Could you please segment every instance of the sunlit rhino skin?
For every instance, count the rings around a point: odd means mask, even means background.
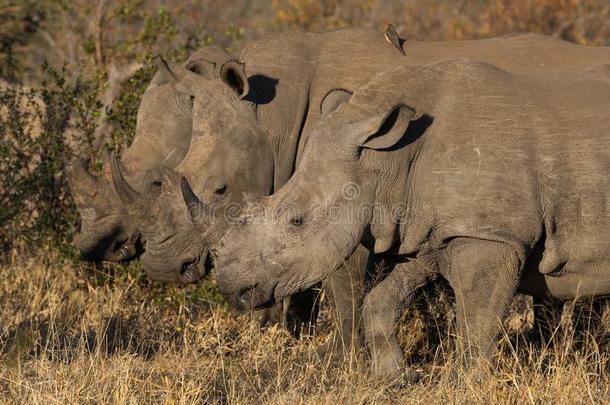
[[[191,101],[188,96],[175,90],[173,81],[162,73],[157,73],[151,82],[143,96],[138,113],[136,132],[133,143],[123,154],[122,163],[130,182],[136,190],[155,193],[159,180],[150,175],[150,171],[159,166],[175,167],[183,160],[190,144],[192,128]],[[76,160],[70,164],[68,171],[72,193],[82,220],[80,232],[74,237],[74,242],[85,258],[95,261],[121,261],[135,258],[141,249],[140,233],[134,221],[129,220],[125,206],[120,200],[111,184],[108,164],[105,164],[103,176],[98,178],[88,173],[82,162]],[[210,47],[192,55],[185,64],[186,68],[200,76],[203,80],[217,78],[219,66],[225,61],[234,57],[221,49]]]
[[[341,88],[345,93],[333,95],[334,101],[339,102],[377,73],[397,64],[421,65],[452,57],[467,57],[492,63],[512,72],[542,74],[554,71],[572,71],[602,63],[610,59],[610,49],[581,46],[535,34],[527,34],[474,41],[432,42],[406,41],[406,57],[389,44],[382,34],[367,30],[343,30],[321,34],[284,33],[251,43],[241,54],[240,59],[244,66],[234,65],[224,81],[198,81],[196,77],[175,69],[174,76],[182,81],[187,94],[202,93],[206,97],[194,97],[194,105],[202,112],[194,118],[194,140],[187,157],[175,171],[187,177],[198,196],[221,212],[229,204],[241,201],[243,191],[264,195],[278,189],[289,179],[299,161],[302,148],[321,116],[320,102],[332,89]],[[216,229],[205,226],[206,238],[202,238],[185,217],[175,173],[166,175],[174,179],[155,203],[164,213],[158,216],[159,222],[146,225],[147,245],[142,264],[149,273],[179,273],[200,257],[205,257],[206,246],[223,234],[225,226],[221,221]],[[244,97],[236,96],[245,85],[243,76],[248,78],[249,91]]]
[[[156,213],[158,221],[143,220],[137,221],[147,242],[146,250],[142,256],[142,265],[146,272],[168,280],[195,267],[199,269],[207,256],[207,245],[221,237],[231,218],[237,215],[247,192],[253,195],[268,195],[290,177],[296,163],[299,144],[307,138],[311,124],[320,114],[313,106],[333,86],[354,82],[358,85],[373,74],[373,70],[347,78],[342,74],[353,60],[342,54],[347,35],[360,46],[354,52],[362,51],[374,41],[385,61],[402,55],[378,33],[372,31],[354,30],[319,35],[295,33],[251,44],[242,55],[247,65],[231,62],[221,67],[220,81],[205,81],[174,64],[167,65],[170,74],[176,78],[176,86],[194,98],[193,117],[193,139],[187,156],[175,171],[166,170],[161,196],[152,201],[143,196],[135,204],[135,211]],[[342,273],[340,287],[331,293],[338,301],[339,318],[345,318],[343,330],[339,334],[351,340],[356,333],[351,327],[359,302],[354,303],[354,289],[361,291],[368,254],[364,249],[352,259],[351,274]],[[215,215],[202,219],[205,238],[195,229],[186,214],[180,190],[179,177],[176,172],[189,176],[199,193],[213,209]],[[315,293],[310,291],[293,298],[289,310],[297,318],[310,318],[310,314],[301,303],[315,299]],[[338,64],[323,65],[317,61],[323,55],[337,55]],[[129,186],[118,181],[119,188],[128,190]],[[348,277],[354,282],[344,283]],[[322,42],[327,47],[317,47]]]
[[[366,341],[371,351],[373,371],[393,377],[403,368],[403,356],[393,336],[400,310],[418,288],[440,275],[449,281],[456,295],[459,342],[469,364],[481,364],[492,349],[507,307],[516,292],[562,299],[610,294],[610,242],[606,236],[610,223],[610,113],[610,64],[576,72],[550,72],[543,76],[513,74],[486,63],[457,59],[419,66],[403,66],[378,75],[326,117],[309,140],[296,173],[282,189],[248,209],[214,249],[219,287],[233,305],[242,308],[264,305],[313,285],[339,267],[361,241],[370,250],[403,261],[365,298],[364,313]],[[185,186],[185,201],[193,208],[201,205]]]
[[[158,220],[141,226],[147,241],[146,251],[142,257],[143,268],[157,278],[172,279],[201,266],[207,256],[207,246],[221,236],[226,226],[227,207],[237,207],[244,197],[243,191],[266,195],[282,186],[292,174],[300,158],[300,152],[321,116],[320,102],[334,87],[347,90],[331,97],[334,103],[341,101],[374,74],[398,63],[420,64],[439,60],[449,56],[469,56],[490,61],[517,71],[546,71],[556,69],[575,69],[610,55],[607,49],[582,47],[539,35],[527,35],[478,41],[450,42],[406,42],[406,58],[379,33],[365,30],[344,30],[322,34],[283,33],[251,44],[242,52],[240,59],[246,66],[234,65],[222,81],[201,83],[193,76],[175,69],[174,76],[183,82],[187,94],[199,93],[206,94],[205,98],[195,96],[194,102],[201,114],[194,118],[194,141],[185,160],[176,170],[190,180],[196,193],[215,209],[216,214],[213,226],[209,218],[202,220],[203,238],[186,217],[177,185],[176,173],[165,173],[171,180],[153,207],[142,211],[156,213]],[[348,277],[357,285],[362,283],[363,272],[358,265],[348,264],[349,272],[337,273],[330,282],[336,295],[349,298],[339,306],[339,313],[355,314],[358,306],[351,298],[358,295],[340,279]],[[364,248],[351,261],[362,263],[368,261]],[[243,97],[243,75],[248,77],[249,92]],[[568,53],[579,56],[567,64],[562,56]],[[237,214],[237,210],[228,212],[229,217]]]

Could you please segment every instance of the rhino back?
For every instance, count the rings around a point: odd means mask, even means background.
[[[411,253],[426,240],[436,246],[455,237],[470,237],[507,242],[528,252],[541,240],[545,245],[543,257],[536,270],[551,277],[564,274],[591,280],[609,266],[610,241],[604,236],[610,224],[610,115],[610,84],[589,69],[581,72],[558,72],[544,76],[516,75],[482,63],[461,60],[440,62],[431,67],[435,74],[426,74],[421,81],[435,80],[425,110],[432,122],[414,143],[419,150],[413,166],[406,165],[408,148],[379,152],[367,150],[364,160],[370,173],[379,173],[391,166],[391,172],[383,176],[380,201],[407,202],[411,209],[401,229],[401,253]],[[395,94],[410,92],[403,85],[405,74],[420,74],[414,69],[398,70],[394,77],[384,74],[389,88],[400,88]],[[412,96],[387,101],[414,104]]]
[[[549,75],[544,78],[536,77],[503,76],[501,81],[495,76],[485,80],[468,81],[461,77],[452,84],[439,115],[449,118],[443,122],[451,131],[442,130],[445,151],[434,166],[431,182],[447,192],[442,195],[434,195],[440,220],[455,235],[477,234],[481,237],[495,236],[502,239],[509,236],[531,248],[544,237],[544,255],[537,268],[541,274],[596,274],[609,265],[610,242],[603,236],[610,225],[610,115],[610,85],[587,72]]]
[[[409,64],[417,65],[436,62],[440,60],[466,57],[472,59],[490,63],[514,73],[525,74],[545,74],[550,72],[559,71],[577,72],[593,66],[609,64],[610,60],[610,47],[596,47],[581,45],[544,35],[532,33],[525,33],[485,39],[462,41],[407,41],[405,45]]]
[[[436,62],[444,59],[465,57],[490,63],[514,73],[543,75],[555,71],[575,71],[606,63],[610,60],[610,47],[588,47],[537,34],[522,34],[481,40],[461,41],[421,41],[407,40],[404,45],[406,57],[386,41],[381,33],[364,29],[347,29],[324,33],[305,33],[297,32],[276,34],[249,44],[241,54],[251,81],[252,93],[262,95],[256,100],[259,120],[270,138],[276,158],[276,188],[284,184],[292,174],[300,158],[305,142],[320,119],[319,108],[322,98],[332,90],[339,88],[353,92],[378,73],[403,64],[418,65]]]

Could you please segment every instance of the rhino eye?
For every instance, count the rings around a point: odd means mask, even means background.
[[[294,217],[289,220],[289,224],[295,227],[299,227],[303,225],[304,223],[304,218],[301,216],[298,216]]]
[[[221,184],[223,185],[218,186],[214,192],[217,195],[221,196],[225,194],[226,194],[227,188],[226,184]]]

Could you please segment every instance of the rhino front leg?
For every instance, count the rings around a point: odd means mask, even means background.
[[[507,311],[517,289],[523,261],[523,257],[514,247],[504,243],[484,240],[463,238],[454,240],[449,247],[449,268],[446,275],[455,293],[459,353],[463,355],[464,364],[467,368],[476,365],[483,369],[487,368],[487,360],[496,344],[496,339]]]
[[[397,324],[403,309],[409,303],[417,289],[425,285],[431,278],[432,274],[414,261],[397,264],[392,272],[374,288],[370,292],[364,299],[363,315],[365,336],[365,340],[371,356],[371,366],[373,374],[379,377],[393,379],[400,376],[404,368],[404,356],[399,346],[396,336]]]
[[[361,317],[360,311],[364,290],[365,269],[369,255],[369,251],[360,245],[354,253],[346,262],[343,267],[334,273],[325,281],[322,287],[329,300],[332,313],[336,323],[336,327],[326,343],[317,352],[323,357],[330,357],[338,361],[353,359],[352,354],[357,354],[361,347],[360,329],[359,325]]]

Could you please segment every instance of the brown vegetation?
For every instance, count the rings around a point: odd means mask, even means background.
[[[456,364],[451,337],[443,329],[452,312],[449,298],[443,293],[424,296],[407,313],[401,327],[401,341],[412,361],[421,366],[428,376],[420,383],[412,385],[393,385],[369,379],[361,364],[330,364],[317,358],[316,349],[325,339],[332,325],[328,307],[323,313],[320,335],[296,341],[283,328],[273,327],[261,332],[248,314],[238,314],[224,306],[211,282],[202,287],[163,287],[144,281],[135,267],[102,272],[93,268],[61,260],[56,254],[43,253],[35,258],[25,259],[14,258],[0,269],[0,345],[3,365],[0,369],[0,401],[4,403],[244,403],[443,403],[570,403],[603,402],[610,394],[610,361],[605,334],[596,330],[593,324],[584,327],[585,336],[555,329],[549,343],[536,343],[526,336],[507,332],[492,363],[493,374],[482,382],[471,381],[451,382],[451,370]],[[592,318],[586,313],[580,318],[586,323]]]

